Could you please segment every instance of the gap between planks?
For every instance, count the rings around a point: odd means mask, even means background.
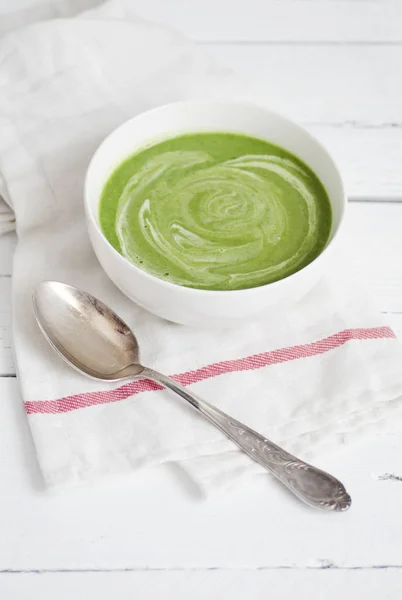
[[[285,40],[266,40],[262,39],[258,40],[247,40],[231,39],[223,40],[215,39],[208,40],[206,39],[202,40],[194,40],[197,45],[208,47],[209,46],[228,46],[232,45],[241,46],[250,46],[259,47],[268,46],[272,47],[277,46],[314,46],[325,47],[342,46],[346,47],[351,46],[386,46],[391,47],[398,46],[402,47],[402,41],[394,40],[321,40],[305,40],[301,39]]]
[[[0,575],[40,574],[59,573],[65,574],[86,573],[129,573],[158,572],[181,572],[186,573],[218,571],[221,572],[237,572],[270,571],[284,570],[289,571],[320,571],[324,570],[343,571],[361,571],[384,570],[402,570],[402,564],[388,565],[363,565],[349,566],[337,565],[327,560],[323,559],[320,563],[314,566],[282,565],[273,566],[237,567],[145,567],[98,568],[79,568],[65,569],[61,568],[49,569],[10,569],[0,570]]]

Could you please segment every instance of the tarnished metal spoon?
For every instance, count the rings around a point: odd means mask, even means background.
[[[331,475],[298,459],[253,430],[208,403],[168,377],[140,364],[138,343],[132,331],[108,306],[85,291],[59,282],[46,281],[39,284],[34,291],[33,300],[35,316],[44,335],[56,351],[75,369],[93,378],[111,381],[127,378],[148,378],[175,392],[187,401],[203,416],[220,430],[254,460],[268,470],[297,496],[311,506],[330,510],[343,511],[350,507],[351,499],[341,482]]]

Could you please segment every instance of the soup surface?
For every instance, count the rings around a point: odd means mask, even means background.
[[[299,159],[287,151],[264,140],[233,133],[210,132],[181,135],[142,149],[119,165],[107,181],[101,196],[99,211],[100,225],[108,241],[127,259],[150,274],[182,286],[213,290],[230,290],[256,287],[281,279],[301,269],[319,255],[327,243],[331,228],[331,207],[326,191],[317,176]]]

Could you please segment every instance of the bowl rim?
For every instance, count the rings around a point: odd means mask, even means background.
[[[100,143],[92,156],[87,167],[84,183],[84,200],[86,216],[111,252],[121,264],[127,267],[151,282],[155,282],[164,288],[170,290],[180,290],[187,295],[210,297],[217,294],[221,297],[228,296],[250,296],[258,291],[262,292],[267,288],[272,289],[280,286],[290,279],[294,280],[302,274],[315,268],[332,249],[335,241],[339,238],[344,225],[347,206],[347,198],[344,184],[338,164],[326,148],[318,139],[296,122],[280,113],[257,103],[227,100],[201,100],[197,101],[179,101],[167,103],[141,112],[114,128]],[[105,147],[110,143],[110,139],[140,118],[175,107],[196,106],[237,106],[246,110],[259,110],[272,117],[286,122],[291,126],[310,139],[328,159],[339,180],[342,201],[342,205],[340,209],[339,224],[324,248],[311,262],[294,272],[278,280],[257,286],[231,290],[216,290],[195,288],[171,282],[156,276],[140,268],[118,252],[105,236],[94,214],[94,210],[89,201],[89,179],[96,165],[99,156]],[[330,203],[332,208],[331,198],[327,192]],[[160,141],[170,138],[164,136]],[[297,157],[308,165],[303,158]],[[99,199],[97,205],[99,210]]]

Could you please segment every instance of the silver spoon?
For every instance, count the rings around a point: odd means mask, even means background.
[[[254,460],[268,470],[297,496],[310,506],[343,512],[351,506],[351,500],[342,483],[331,475],[298,459],[253,430],[213,406],[166,376],[140,364],[138,343],[132,331],[108,306],[83,290],[59,282],[45,281],[36,286],[33,296],[34,312],[41,330],[53,348],[74,368],[90,377],[103,380],[116,381],[129,377],[150,379],[175,392],[188,402]]]

